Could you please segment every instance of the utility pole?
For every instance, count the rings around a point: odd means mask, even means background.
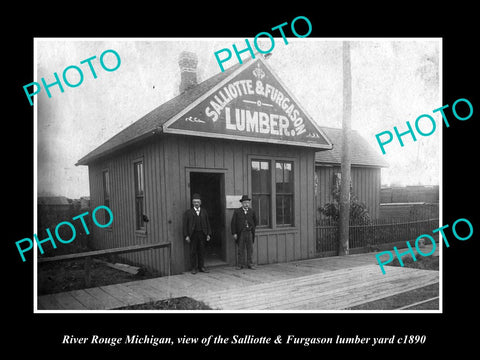
[[[339,250],[338,252],[340,256],[349,254],[349,230],[350,208],[351,158],[350,150],[351,116],[351,100],[352,102],[351,75],[350,44],[348,41],[343,41],[343,105],[342,128],[342,144],[341,167],[340,209],[339,220]]]

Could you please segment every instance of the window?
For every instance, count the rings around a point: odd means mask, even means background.
[[[275,181],[276,193],[276,225],[293,225],[293,166],[292,162],[276,161]]]
[[[103,204],[109,208],[110,208],[110,185],[109,174],[109,170],[105,170],[102,172],[103,186]],[[107,222],[107,213],[108,212],[104,211],[104,220],[106,224],[109,220]]]
[[[269,227],[294,226],[294,184],[293,161],[288,161],[265,159],[251,159],[251,175],[252,207],[256,210],[259,227]],[[274,171],[270,171],[273,167]]]
[[[145,226],[143,217],[144,211],[144,180],[143,161],[139,161],[134,163],[134,171],[135,193],[135,208],[136,230],[145,230]]]
[[[271,185],[270,162],[262,160],[252,160],[251,164],[252,190],[252,206],[255,210],[257,214],[258,227],[271,225],[270,217],[271,189]]]

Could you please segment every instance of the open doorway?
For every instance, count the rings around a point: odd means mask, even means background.
[[[202,202],[201,206],[207,210],[212,231],[212,235],[211,240],[206,244],[205,259],[205,264],[207,267],[221,264],[225,264],[225,217],[224,190],[224,174],[211,172],[196,172],[190,171],[190,200],[194,193],[200,194]]]

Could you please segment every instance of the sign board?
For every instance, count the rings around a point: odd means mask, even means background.
[[[163,128],[165,132],[212,137],[306,146],[328,149],[332,147],[330,142],[324,134],[293,98],[261,58],[239,68],[177,115],[164,124]]]
[[[228,209],[232,209],[239,208],[241,205],[240,200],[242,197],[242,195],[226,195],[226,208]]]

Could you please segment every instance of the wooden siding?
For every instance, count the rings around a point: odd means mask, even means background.
[[[282,145],[200,138],[188,136],[164,135],[126,149],[107,158],[89,165],[90,189],[92,208],[103,203],[102,170],[109,169],[111,185],[110,205],[115,219],[111,230],[95,228],[94,237],[95,248],[106,248],[162,241],[172,241],[172,273],[179,273],[188,269],[188,246],[182,238],[182,214],[189,206],[189,171],[217,171],[224,174],[224,195],[251,194],[249,161],[250,157],[287,158],[294,162],[295,191],[294,198],[295,223],[293,227],[270,229],[258,229],[254,249],[254,261],[263,264],[310,258],[315,256],[315,205],[313,181],[314,177],[314,150]],[[145,177],[145,212],[151,221],[146,224],[146,234],[135,232],[133,170],[133,161],[143,157]],[[128,260],[166,273],[168,263],[167,252],[162,250],[127,255]],[[225,209],[226,261],[232,266],[235,262],[235,245],[230,233],[230,220],[233,213],[233,209]]]
[[[375,219],[379,217],[380,208],[381,168],[357,167],[352,167],[351,172],[353,192],[358,198],[362,202],[366,204],[371,217]],[[340,166],[322,165],[316,164],[316,179],[315,210],[323,206],[328,203],[333,201],[332,190],[333,188],[334,174],[341,171]]]
[[[162,186],[163,180],[160,174],[162,170],[160,161],[162,152],[162,147],[150,142],[142,146],[119,153],[118,155],[90,165],[89,170],[91,203],[92,209],[103,203],[102,170],[109,169],[111,190],[110,199],[110,207],[114,215],[114,221],[111,229],[102,229],[94,226],[93,243],[95,249],[105,249],[132,245],[167,241],[167,235],[165,231],[165,215],[166,210],[161,201]],[[133,161],[142,158],[144,163],[145,194],[145,212],[151,221],[146,224],[146,233],[135,230],[135,215]],[[168,274],[168,249],[163,249],[138,252],[121,256],[132,263],[145,266],[150,270],[158,271],[162,274]]]

